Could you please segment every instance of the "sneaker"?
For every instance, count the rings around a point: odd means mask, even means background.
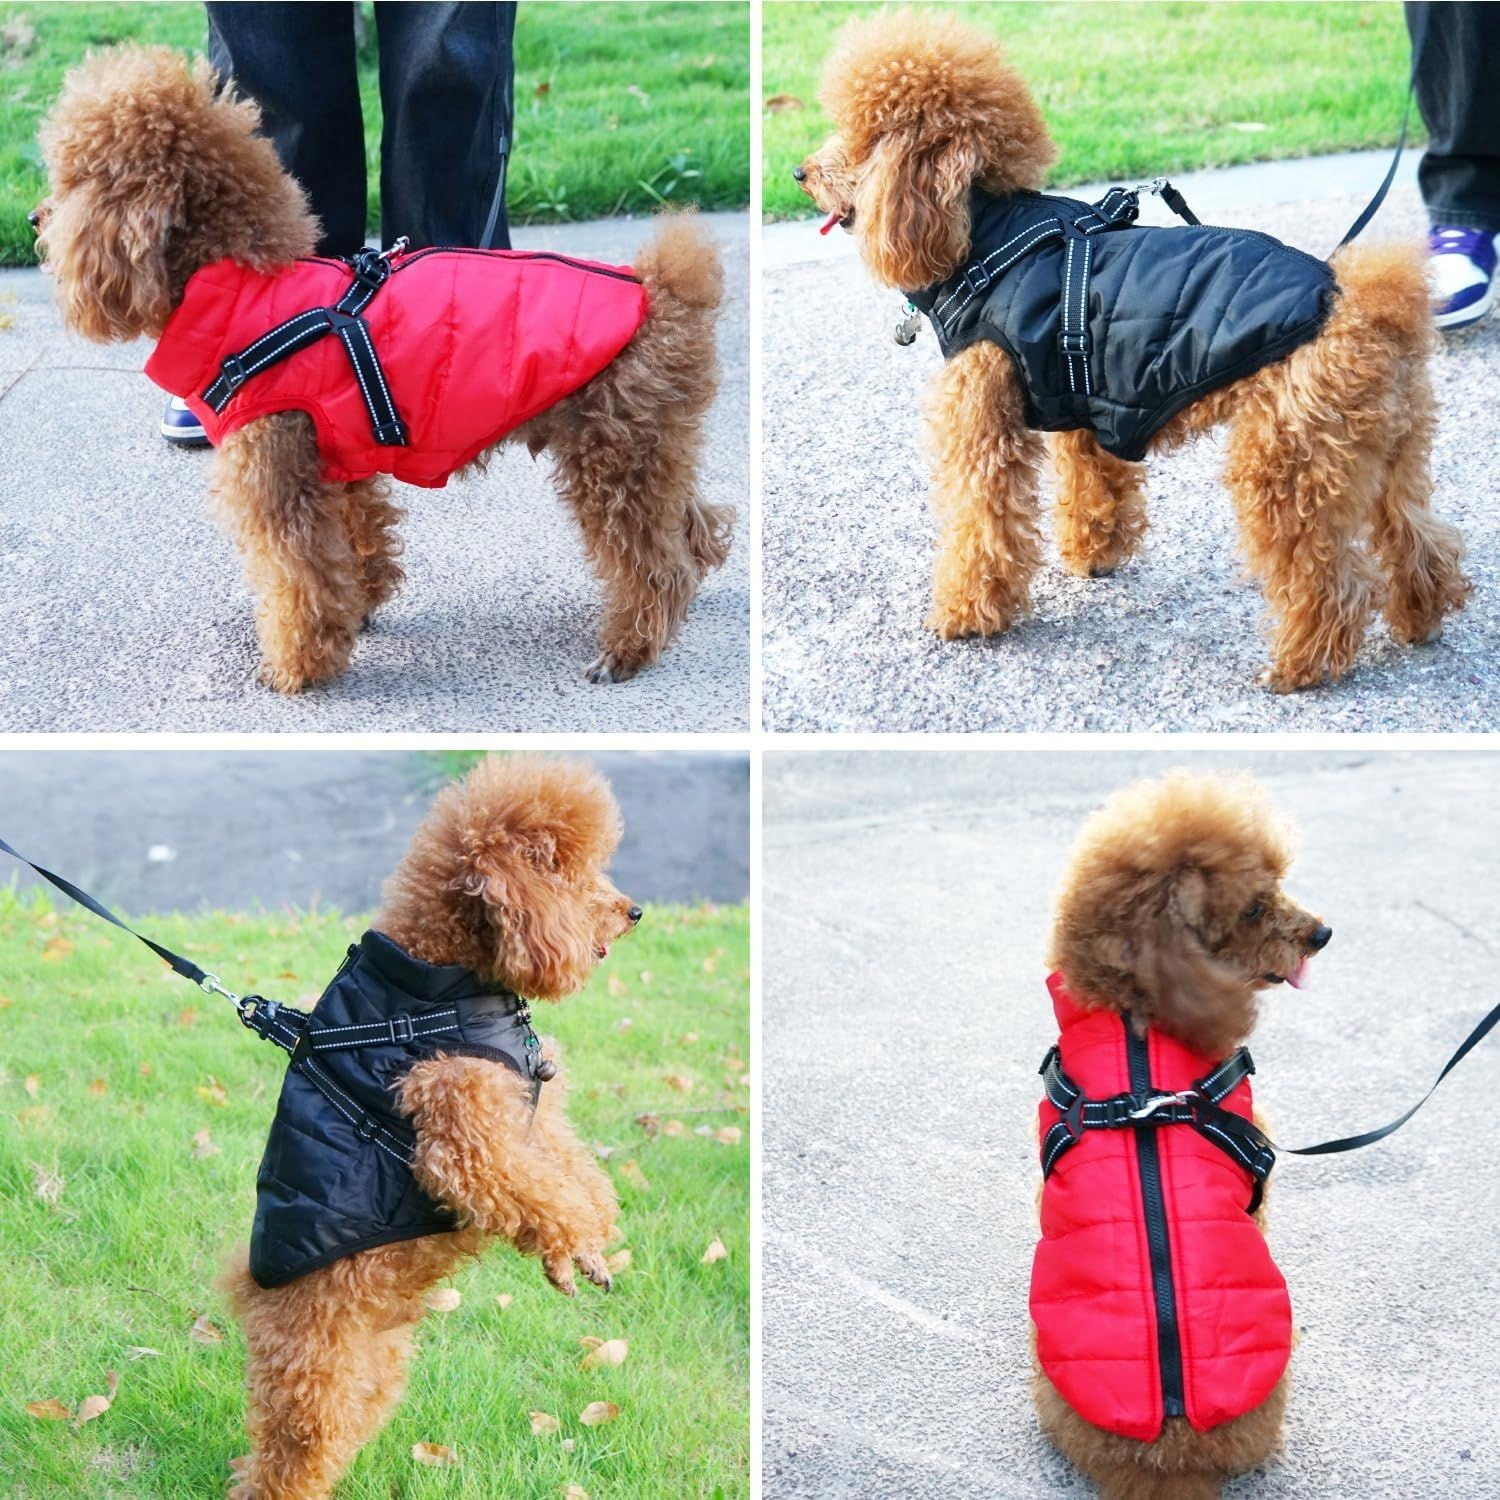
[[[1490,311],[1494,301],[1494,286],[1500,237],[1475,228],[1434,226],[1429,232],[1428,240],[1433,276],[1437,291],[1435,321],[1439,328],[1456,328],[1477,321]]]
[[[169,399],[161,419],[160,430],[162,437],[174,445],[184,447],[208,447],[209,441],[199,419],[193,414],[182,399],[174,396]]]

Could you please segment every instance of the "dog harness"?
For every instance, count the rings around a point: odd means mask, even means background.
[[[1170,228],[1137,226],[1138,191],[1114,187],[1097,204],[1027,191],[995,196],[976,189],[971,196],[971,264],[937,286],[907,293],[908,301],[931,321],[946,359],[981,340],[997,344],[1009,355],[1022,388],[1027,426],[1042,430],[1090,429],[1105,450],[1130,462],[1143,458],[1152,437],[1171,417],[1203,395],[1282,358],[1315,336],[1330,312],[1336,285],[1330,265],[1258,231],[1204,227],[1179,206],[1190,225]],[[1161,178],[1154,185],[1174,208],[1183,201]]]
[[[354,947],[310,1014],[259,998],[240,1011],[246,1025],[291,1054],[259,1173],[249,1263],[252,1276],[261,1287],[273,1287],[366,1248],[456,1229],[455,1216],[418,1187],[411,1166],[416,1137],[409,1122],[396,1111],[391,1091],[415,1062],[439,1053],[486,1058],[517,1073],[528,1085],[532,1110],[555,1065],[542,1057],[525,1000],[459,966],[436,966],[417,959],[380,932],[368,931]]]
[[[1252,1216],[1275,1158],[1269,1142],[1251,1122],[1253,1062],[1244,1047],[1217,1063],[1152,1028],[1138,1035],[1128,1014],[1081,1005],[1069,994],[1062,974],[1047,981],[1061,1035],[1043,1061],[1041,1237],[1034,1256],[1030,1303],[1040,1367],[1074,1411],[1098,1428],[1145,1442],[1157,1438],[1165,1417],[1182,1417],[1204,1432],[1260,1405],[1282,1377],[1291,1350],[1291,1310],[1285,1283]]]
[[[155,383],[187,403],[214,444],[255,419],[280,411],[305,410],[316,425],[322,472],[328,480],[350,482],[385,473],[418,486],[441,487],[454,471],[600,373],[628,344],[647,315],[647,292],[629,269],[539,252],[427,249],[383,255],[367,249],[351,260],[310,256],[273,275],[225,259],[194,273],[144,370]]]

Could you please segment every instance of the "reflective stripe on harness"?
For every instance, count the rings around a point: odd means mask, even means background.
[[[1242,1046],[1184,1092],[1127,1093],[1090,1101],[1063,1071],[1058,1047],[1052,1046],[1039,1069],[1048,1100],[1064,1116],[1048,1130],[1040,1148],[1044,1179],[1050,1174],[1058,1159],[1091,1129],[1138,1129],[1187,1124],[1251,1174],[1255,1183],[1247,1213],[1258,1209],[1266,1180],[1276,1160],[1271,1143],[1255,1125],[1243,1117],[1218,1106],[1255,1069],[1249,1051]]]
[[[408,446],[408,430],[397,412],[366,323],[361,316],[390,275],[390,262],[378,252],[365,248],[350,263],[354,280],[334,306],[308,309],[282,322],[244,349],[222,360],[219,376],[200,397],[216,414],[221,413],[245,382],[263,370],[315,344],[332,331],[337,334],[350,361],[368,413],[376,443],[385,446]]]

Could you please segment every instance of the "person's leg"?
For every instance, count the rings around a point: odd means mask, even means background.
[[[413,246],[450,245],[510,248],[504,198],[505,165],[512,147],[514,3],[404,3],[400,0],[377,0],[383,128],[381,188],[383,243],[406,234]]]
[[[1421,191],[1433,225],[1465,226],[1500,234],[1500,6],[1468,3],[1408,3],[1405,8],[1413,43],[1417,101],[1430,135],[1419,170]]]
[[[353,6],[346,0],[315,4],[207,3],[211,65],[261,106],[265,129],[286,169],[303,185],[323,229],[318,248],[320,254],[352,255],[365,244],[366,184],[364,136],[356,68]]]

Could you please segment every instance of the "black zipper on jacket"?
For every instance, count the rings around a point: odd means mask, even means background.
[[[1156,1315],[1158,1354],[1165,1417],[1185,1415],[1181,1354],[1166,1212],[1162,1192],[1158,1139],[1155,1130],[1148,1126],[1134,1130],[1147,1233]],[[1131,1092],[1143,1099],[1152,1093],[1147,1038],[1136,1035],[1128,1015],[1121,1017],[1125,1030]]]

